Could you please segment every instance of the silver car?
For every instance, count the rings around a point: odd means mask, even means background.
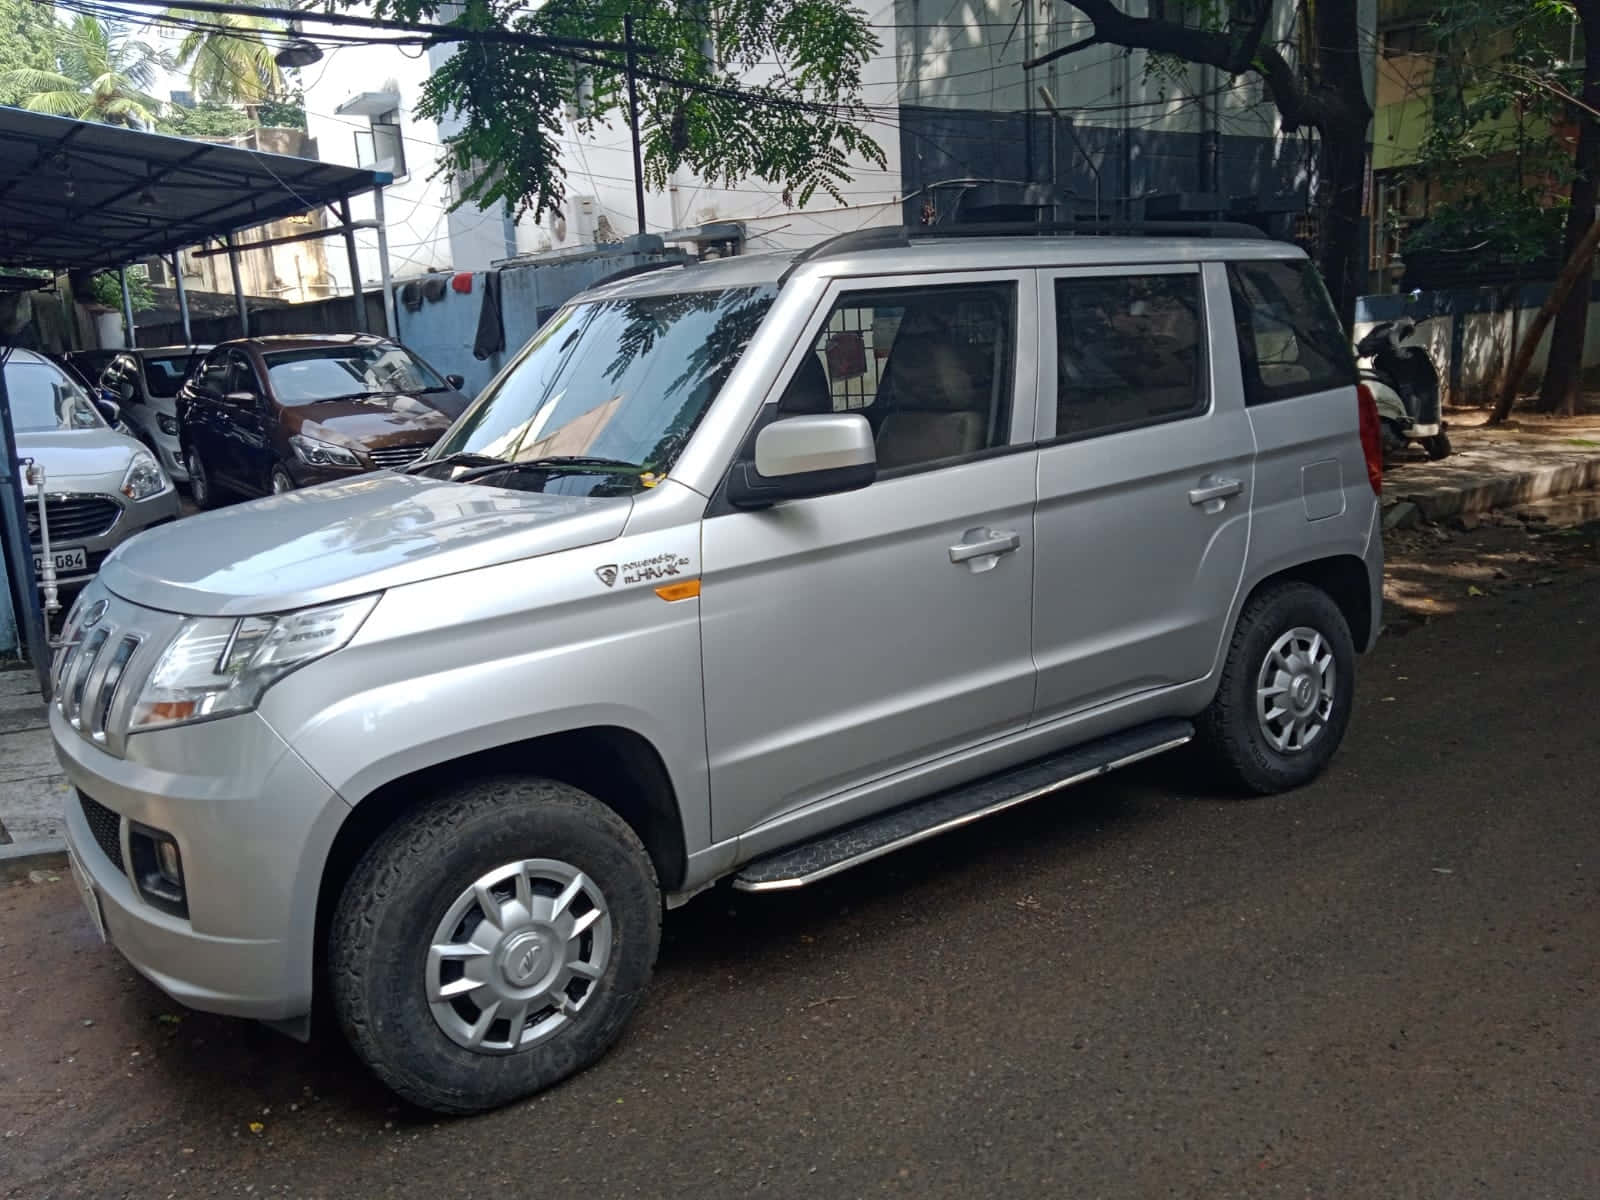
[[[144,529],[176,518],[180,502],[172,482],[148,449],[132,437],[112,431],[96,405],[73,378],[45,356],[25,349],[12,349],[5,363],[5,378],[18,454],[43,472],[50,551],[58,583],[65,587],[87,582],[113,548]],[[43,531],[36,487],[23,489],[36,575],[44,574]]]
[[[1193,741],[1231,787],[1262,794],[1305,785],[1330,763],[1351,717],[1356,659],[1378,635],[1381,570],[1377,422],[1320,279],[1297,248],[1216,228],[1198,237],[951,237],[892,229],[845,237],[804,254],[668,267],[599,286],[558,311],[419,464],[208,513],[115,552],[76,607],[54,669],[53,738],[78,795],[67,816],[69,842],[90,913],[129,961],[180,1002],[305,1033],[313,1003],[327,1003],[370,1068],[412,1102],[455,1113],[506,1103],[587,1066],[617,1038],[650,979],[663,912],[721,879],[751,892],[800,887],[977,818]]]

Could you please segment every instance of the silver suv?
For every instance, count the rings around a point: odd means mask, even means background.
[[[1194,740],[1234,787],[1263,794],[1306,784],[1330,762],[1350,719],[1355,657],[1378,632],[1381,549],[1375,414],[1357,392],[1355,362],[1315,271],[1295,248],[1214,228],[1205,236],[932,236],[891,229],[846,236],[797,257],[747,257],[649,271],[598,286],[558,311],[419,464],[190,518],[117,551],[76,606],[54,668],[53,738],[77,792],[68,838],[91,914],[135,966],[181,1003],[307,1032],[314,999],[327,1002],[366,1063],[404,1097],[439,1111],[476,1111],[538,1090],[591,1063],[617,1039],[650,979],[663,911],[723,878],[748,891],[796,888],[984,815]]]

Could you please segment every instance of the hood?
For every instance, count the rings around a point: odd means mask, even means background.
[[[105,429],[18,432],[15,439],[19,457],[32,458],[44,467],[47,491],[72,479],[113,478],[110,486],[113,491],[118,487],[134,455],[145,450],[141,444],[130,437]]]
[[[381,444],[392,441],[409,443],[437,440],[450,426],[452,418],[430,403],[431,396],[394,395],[356,399],[330,401],[291,407],[289,412],[300,417],[302,430],[309,436],[318,436],[320,430],[365,445]]]
[[[378,472],[202,514],[142,534],[119,547],[103,564],[98,577],[110,591],[136,604],[191,615],[247,615],[302,607],[422,580],[611,540],[620,534],[632,508],[632,498],[556,496]]]

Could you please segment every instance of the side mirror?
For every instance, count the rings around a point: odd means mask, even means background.
[[[728,500],[738,508],[761,508],[782,501],[832,494],[866,487],[874,481],[877,469],[872,429],[864,417],[857,413],[796,416],[780,419],[761,429],[756,438],[754,462],[742,461],[736,464],[728,482]]]
[[[455,373],[446,374],[445,381],[451,388],[459,390],[464,386],[465,381],[463,376]]]
[[[121,407],[117,402],[111,399],[103,393],[95,397],[94,402],[96,408],[109,426],[114,428],[120,423],[121,415]]]
[[[259,398],[255,393],[246,391],[234,391],[226,394],[224,398],[225,402],[249,409],[254,409],[258,404]]]

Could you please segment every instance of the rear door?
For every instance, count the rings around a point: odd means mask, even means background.
[[[1232,355],[1211,354],[1207,331],[1231,320],[1225,281],[1192,264],[1045,271],[1040,275],[1041,339],[1039,502],[1034,523],[1037,549],[1033,641],[1040,676],[1034,723],[1043,723],[1135,694],[1204,677],[1211,668],[1242,573],[1249,537],[1252,443]]]

